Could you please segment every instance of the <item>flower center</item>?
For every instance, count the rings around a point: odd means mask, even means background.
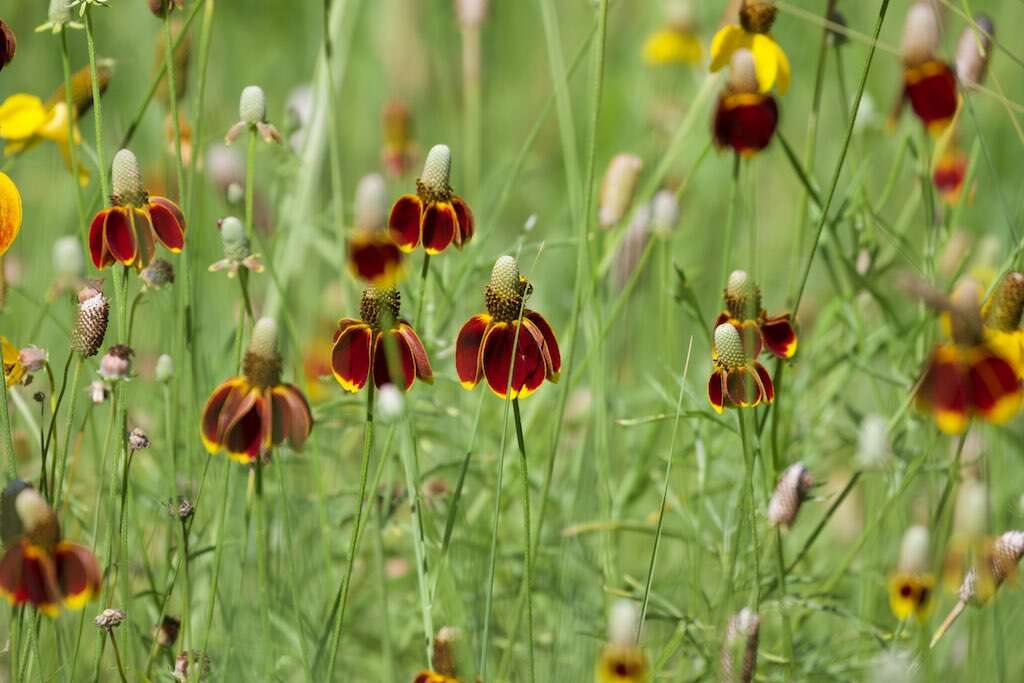
[[[279,354],[268,356],[252,351],[248,351],[243,360],[243,374],[248,382],[255,387],[266,388],[277,386],[281,381],[282,364]]]
[[[748,4],[740,10],[739,17],[741,26],[743,30],[749,33],[753,33],[766,34],[770,32],[776,18],[777,12],[777,8],[773,5],[767,2],[754,2]]]
[[[488,311],[492,318],[500,322],[511,322],[519,319],[524,300],[532,293],[532,285],[519,272],[515,259],[509,256],[503,256],[498,259],[493,268],[490,281],[485,290],[485,300]]]
[[[748,363],[739,331],[730,323],[723,323],[714,329],[714,340],[715,362],[724,369],[732,371],[746,367]]]
[[[1005,277],[994,295],[992,302],[986,314],[985,324],[989,327],[1004,332],[1013,332],[1019,328],[1024,310],[1024,274],[1017,272],[1011,272]]]
[[[398,320],[400,311],[400,293],[397,289],[389,288],[378,288],[370,287],[363,292],[360,305],[360,314],[362,321],[378,332],[384,324],[390,325]]]

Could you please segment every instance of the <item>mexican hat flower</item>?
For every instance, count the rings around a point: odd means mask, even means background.
[[[385,201],[385,182],[381,174],[369,174],[361,179],[357,187],[355,201],[355,226],[348,236],[347,245],[349,267],[355,276],[379,288],[393,285],[402,274],[404,254],[394,242],[386,226],[387,212]]]
[[[19,234],[22,223],[22,201],[18,188],[9,176],[0,171],[0,255],[6,253]]]
[[[381,289],[370,287],[363,292],[360,307],[360,319],[341,318],[334,334],[331,361],[332,374],[345,391],[356,392],[363,388],[371,377],[376,388],[392,383],[407,391],[417,378],[428,383],[433,382],[433,373],[424,347],[412,326],[400,316],[400,293],[395,289]],[[396,371],[401,372],[401,377],[396,377]]]
[[[690,64],[698,64],[702,57],[702,47],[699,39],[696,35],[692,4],[691,0],[671,0],[666,6],[666,19],[664,27],[651,34],[645,41],[643,47],[644,61],[651,65]]]
[[[20,350],[5,337],[0,336],[0,354],[2,354],[2,365],[3,377],[8,387],[10,387],[20,383],[24,377],[26,372],[21,360],[21,355]]]
[[[743,157],[753,156],[766,147],[773,137],[779,121],[778,107],[772,95],[759,92],[753,56],[749,50],[739,49],[732,53],[729,82],[719,98],[713,121],[713,132],[716,144],[720,148],[730,148]]]
[[[646,683],[651,675],[646,655],[637,643],[638,625],[639,617],[635,605],[627,600],[620,600],[613,605],[608,624],[608,639],[600,653],[597,666],[597,680],[601,683]]]
[[[459,679],[456,675],[457,659],[455,652],[456,647],[462,639],[461,631],[456,628],[446,626],[439,629],[433,644],[433,668],[428,670],[422,670],[413,678],[412,683],[459,683]]]
[[[935,56],[940,42],[940,21],[932,4],[927,0],[919,0],[909,8],[905,24],[901,53],[904,64],[903,100],[909,102],[915,114],[931,132],[937,134],[944,130],[955,116],[958,106],[957,82],[953,71],[949,64]]]
[[[978,302],[981,296],[979,283],[966,279],[958,285],[949,300],[929,302],[948,310],[950,321],[951,339],[937,346],[926,363],[916,396],[917,407],[932,414],[937,425],[943,432],[954,434],[963,432],[972,418],[977,417],[993,424],[1003,424],[1017,413],[1022,401],[1021,380],[1014,368],[985,337]]]
[[[417,193],[401,195],[392,207],[388,224],[394,241],[402,251],[412,252],[421,242],[426,253],[431,255],[443,252],[452,242],[460,250],[474,235],[474,219],[471,210],[462,198],[454,194],[449,184],[451,161],[451,152],[447,145],[434,145],[427,156],[422,174],[416,181]]]
[[[945,145],[935,162],[932,174],[932,181],[943,203],[948,206],[955,206],[960,200],[968,168],[968,157],[956,141],[952,141],[947,145]]]
[[[561,365],[559,346],[553,330],[543,316],[523,305],[533,288],[520,273],[515,259],[510,256],[502,256],[495,263],[485,292],[486,312],[471,317],[461,328],[456,341],[455,358],[457,373],[464,388],[471,389],[484,377],[492,391],[501,398],[525,398],[538,389],[545,379],[557,383]]]
[[[748,50],[752,55],[756,70],[757,92],[768,93],[775,85],[780,95],[786,95],[791,77],[790,65],[785,53],[770,34],[777,15],[777,8],[769,2],[750,2],[744,4],[739,11],[739,24],[728,24],[722,27],[714,37],[711,46],[711,72],[719,71],[732,61],[734,54],[739,50]]]
[[[734,407],[743,408],[756,406],[763,402],[770,403],[774,401],[774,389],[772,380],[766,369],[755,358],[747,353],[738,329],[730,323],[722,323],[715,328],[712,349],[713,368],[708,384],[708,398],[716,412],[722,413],[725,407]]]
[[[48,616],[56,616],[61,605],[70,609],[80,609],[95,595],[101,584],[100,568],[94,556],[87,548],[67,541],[62,538],[57,517],[44,498],[27,483],[16,479],[8,484],[2,495],[2,509],[0,525],[5,550],[0,563],[0,594],[13,605],[31,604]]]
[[[715,327],[727,322],[735,326],[743,338],[746,352],[750,358],[757,358],[765,348],[779,359],[791,359],[797,350],[798,339],[789,314],[769,317],[762,306],[762,296],[761,289],[745,271],[737,270],[730,274],[724,293],[725,308],[719,315],[715,322]]]
[[[991,346],[1016,369],[1018,375],[1024,380],[1024,329],[1021,325],[1024,314],[1024,274],[1017,272],[1010,272],[1000,282],[987,305],[983,308],[983,320],[985,336]]]
[[[889,599],[891,611],[901,621],[913,616],[922,623],[931,611],[935,580],[930,570],[929,533],[925,526],[912,526],[906,530],[902,539],[897,570],[889,577]]]
[[[185,221],[181,209],[167,197],[149,196],[144,188],[142,175],[135,155],[126,148],[116,152],[112,165],[112,206],[99,211],[93,219],[89,233],[89,248],[94,266],[101,270],[117,261],[140,270],[152,262],[156,252],[155,244],[157,240],[173,253],[181,252],[185,245]]]
[[[9,25],[0,18],[0,72],[7,66],[8,66],[15,56],[17,43],[15,35]]]
[[[277,326],[271,318],[261,318],[254,327],[251,340],[243,361],[243,374],[227,380],[214,389],[205,406],[201,422],[201,438],[210,455],[225,450],[231,459],[244,464],[253,463],[272,448],[287,441],[292,448],[301,449],[313,427],[312,415],[305,397],[296,386],[281,381],[282,361],[277,349]]]
[[[419,152],[417,146],[412,138],[412,118],[411,113],[405,103],[399,100],[392,100],[386,104],[382,112],[383,144],[381,152],[381,164],[390,177],[399,178],[404,176],[411,171],[413,164],[419,159]]]

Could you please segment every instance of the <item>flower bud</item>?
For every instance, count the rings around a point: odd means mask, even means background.
[[[110,631],[123,623],[126,618],[125,613],[121,610],[113,608],[108,608],[103,610],[100,614],[96,616],[94,622],[97,627]]]
[[[387,221],[389,209],[387,205],[386,188],[384,177],[376,172],[362,177],[357,185],[355,197],[355,225],[360,228],[367,229],[376,229],[384,227]]]
[[[181,521],[186,521],[194,515],[194,504],[187,498],[182,497],[170,502],[169,511],[170,515],[177,518]]]
[[[16,38],[10,26],[0,18],[0,72],[13,60],[16,50]]]
[[[33,345],[19,349],[19,362],[24,368],[26,372],[34,373],[43,370],[48,360],[48,353],[43,349]]]
[[[730,90],[736,93],[757,93],[759,88],[753,54],[748,49],[738,49],[733,53],[730,63],[730,68],[728,84]]]
[[[240,96],[239,105],[239,117],[242,122],[250,125],[254,125],[266,121],[266,97],[262,88],[255,85],[251,85],[244,88]]]
[[[147,287],[151,289],[160,289],[174,282],[174,272],[173,265],[168,261],[158,257],[140,272],[140,278]]]
[[[110,394],[110,388],[108,384],[101,380],[93,380],[87,390],[90,396],[90,400],[97,405],[106,401]]]
[[[241,183],[230,183],[225,192],[226,201],[233,206],[237,206],[241,204],[244,198],[244,189]]]
[[[455,10],[460,24],[467,27],[478,27],[486,18],[488,10],[488,0],[455,0]]]
[[[962,85],[969,88],[981,85],[985,78],[992,49],[995,30],[992,20],[987,15],[978,15],[975,19],[977,29],[969,25],[964,29],[957,47],[955,63],[957,78]]]
[[[246,234],[245,227],[239,219],[233,216],[228,216],[220,221],[219,225],[223,250],[226,259],[237,261],[242,261],[251,254],[250,242]]]
[[[612,158],[604,177],[601,191],[598,217],[600,227],[609,228],[615,225],[623,218],[631,203],[633,195],[643,164],[642,160],[637,155],[621,153]]]
[[[1024,309],[1024,274],[1017,272],[1010,272],[1001,281],[993,296],[985,317],[985,325],[995,330],[1006,332],[1016,331],[1020,326]]]
[[[129,149],[121,149],[115,154],[112,164],[112,190],[115,204],[127,204],[135,206],[140,206],[144,203],[145,191],[142,174],[136,156]]]
[[[161,354],[157,360],[155,368],[155,376],[157,380],[162,383],[167,383],[173,378],[175,369],[172,357],[167,354]]]
[[[132,358],[134,351],[126,345],[118,344],[109,348],[106,354],[101,358],[98,373],[103,379],[113,382],[126,380],[130,377],[132,369]]]
[[[49,23],[55,27],[63,26],[71,21],[71,9],[69,6],[69,0],[51,0],[49,5],[48,14]]]
[[[79,304],[75,324],[72,330],[70,342],[70,349],[84,357],[90,357],[96,355],[104,339],[108,324],[109,308],[109,302],[102,293],[94,289],[87,287],[78,292]]]
[[[891,451],[888,439],[888,426],[885,419],[879,415],[873,414],[867,414],[862,420],[858,430],[858,442],[856,456],[861,465],[871,468],[883,466],[891,457]]]
[[[739,14],[740,23],[745,32],[765,34],[769,33],[777,16],[777,8],[771,2],[745,2],[741,8]]]
[[[424,163],[423,171],[417,183],[418,187],[422,189],[425,196],[430,197],[443,197],[451,193],[450,185],[451,155],[450,147],[439,143],[431,148]]]
[[[905,532],[901,542],[898,566],[900,572],[913,575],[924,574],[930,571],[930,545],[928,528],[917,525],[908,528]]]
[[[791,465],[784,471],[769,503],[767,516],[769,521],[774,525],[790,528],[793,524],[801,506],[812,486],[813,480],[809,472],[803,464],[798,462]]]
[[[919,0],[910,7],[906,17],[901,50],[902,60],[906,66],[916,66],[933,58],[940,41],[940,27],[937,13],[929,0]]]
[[[188,681],[197,680],[201,681],[206,679],[209,675],[211,670],[211,666],[209,658],[206,654],[198,650],[194,650],[190,653],[186,651],[180,652],[176,658],[172,675],[175,680],[184,683]],[[190,672],[190,666],[195,668],[198,672],[194,671]]]
[[[53,246],[52,259],[55,272],[59,275],[75,277],[81,277],[84,273],[85,261],[80,239],[75,236],[66,236],[57,239]]]
[[[655,234],[664,237],[668,236],[677,227],[680,217],[680,204],[675,192],[667,189],[662,189],[655,194],[652,200],[651,209],[652,213],[651,220],[651,227]]]
[[[380,387],[377,393],[376,400],[376,412],[381,422],[386,424],[396,422],[401,419],[404,412],[404,398],[401,391],[391,383],[387,383]]]
[[[758,614],[748,608],[744,608],[731,618],[728,624],[720,656],[722,681],[748,683],[753,680],[756,664],[759,636],[760,618]]]
[[[248,348],[249,353],[268,359],[277,357],[277,335],[278,333],[276,321],[272,318],[268,317],[263,317],[258,320],[254,326],[251,339]]]
[[[127,441],[129,449],[136,450],[140,450],[149,448],[151,444],[147,434],[141,428],[133,428],[127,437]]]

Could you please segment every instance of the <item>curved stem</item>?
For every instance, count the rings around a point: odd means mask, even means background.
[[[98,76],[96,55],[91,8],[86,8],[84,20],[93,99],[93,104],[95,128],[95,150],[101,189],[104,201],[108,201],[111,194],[106,161],[104,157],[103,124],[101,95]]]
[[[77,123],[77,113],[74,107],[72,96],[70,57],[67,42],[67,30],[60,30],[62,68],[64,79],[64,90],[68,124],[67,129],[68,161],[75,192],[76,208],[79,221],[79,229],[82,235],[85,236],[88,218],[78,174],[77,154],[75,147],[74,133]]]

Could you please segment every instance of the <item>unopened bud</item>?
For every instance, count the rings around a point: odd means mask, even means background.
[[[103,403],[110,395],[110,388],[108,384],[101,380],[93,380],[87,390],[89,394],[92,403],[97,404]]]
[[[141,206],[145,192],[143,178],[137,158],[129,149],[121,149],[115,154],[112,164],[112,190],[118,204],[122,203]]]
[[[738,93],[755,93],[759,91],[754,58],[753,54],[748,49],[738,49],[733,53],[730,63],[730,68],[728,84],[731,91]]]
[[[828,38],[832,45],[837,46],[845,45],[848,41],[846,31],[848,24],[843,14],[837,10],[833,10],[829,15],[828,19],[830,23],[828,30]]]
[[[48,14],[48,20],[54,26],[63,26],[71,21],[71,9],[69,6],[69,0],[51,0],[49,5]]]
[[[133,450],[140,450],[149,448],[151,444],[147,434],[141,428],[134,428],[128,433],[127,441],[129,448]]]
[[[108,323],[109,311],[109,302],[101,292],[88,287],[78,291],[79,304],[75,324],[71,334],[70,345],[71,350],[85,357],[95,356],[103,342]]]
[[[598,216],[600,227],[609,228],[617,224],[624,216],[630,205],[643,165],[642,160],[636,155],[625,153],[621,153],[612,158],[604,177],[601,192],[601,198]]]
[[[475,27],[483,23],[486,17],[488,9],[489,0],[455,0],[455,8],[459,23],[464,26]]]
[[[792,526],[802,504],[806,498],[813,484],[813,480],[808,470],[803,464],[798,462],[791,465],[783,472],[774,493],[769,502],[767,517],[772,524],[788,528]]]
[[[255,85],[251,85],[244,88],[241,94],[239,102],[239,117],[241,121],[247,124],[254,125],[262,122],[266,120],[266,97],[262,88]]]
[[[910,7],[906,17],[901,50],[901,54],[904,64],[908,66],[916,66],[933,58],[940,41],[940,31],[939,20],[935,9],[928,0],[919,0]]]
[[[639,626],[639,612],[634,602],[624,599],[620,599],[613,604],[610,614],[608,625],[608,643],[619,646],[628,646],[636,642]]]
[[[109,348],[106,354],[101,358],[98,373],[104,380],[114,382],[128,379],[131,375],[133,350],[126,345],[118,344]]]
[[[995,30],[992,20],[987,15],[978,15],[975,19],[976,28],[969,25],[964,29],[957,47],[955,64],[957,77],[961,84],[966,87],[973,87],[981,85],[984,80],[991,55]]]
[[[167,354],[163,354],[158,357],[155,367],[155,376],[157,380],[162,383],[166,383],[173,379],[175,369],[173,360],[171,356]]]
[[[238,218],[230,216],[221,220],[219,225],[224,257],[234,261],[242,261],[251,254],[250,242],[246,234],[245,227]]]
[[[917,525],[908,528],[905,532],[901,542],[898,566],[900,572],[907,574],[924,574],[930,571],[930,545],[928,528]]]
[[[376,229],[381,228],[387,223],[388,209],[386,195],[386,186],[383,176],[377,173],[372,173],[362,177],[357,185],[355,197],[355,223],[357,227],[365,229]]]
[[[160,289],[174,282],[174,269],[172,264],[168,261],[158,257],[140,272],[140,278],[147,287],[151,289]]]
[[[100,614],[96,616],[94,621],[96,626],[109,631],[123,623],[126,617],[125,613],[121,610],[112,608],[108,608],[103,610]]]
[[[43,370],[48,360],[48,353],[43,349],[33,345],[30,345],[19,350],[19,361],[26,371],[31,373]]]

